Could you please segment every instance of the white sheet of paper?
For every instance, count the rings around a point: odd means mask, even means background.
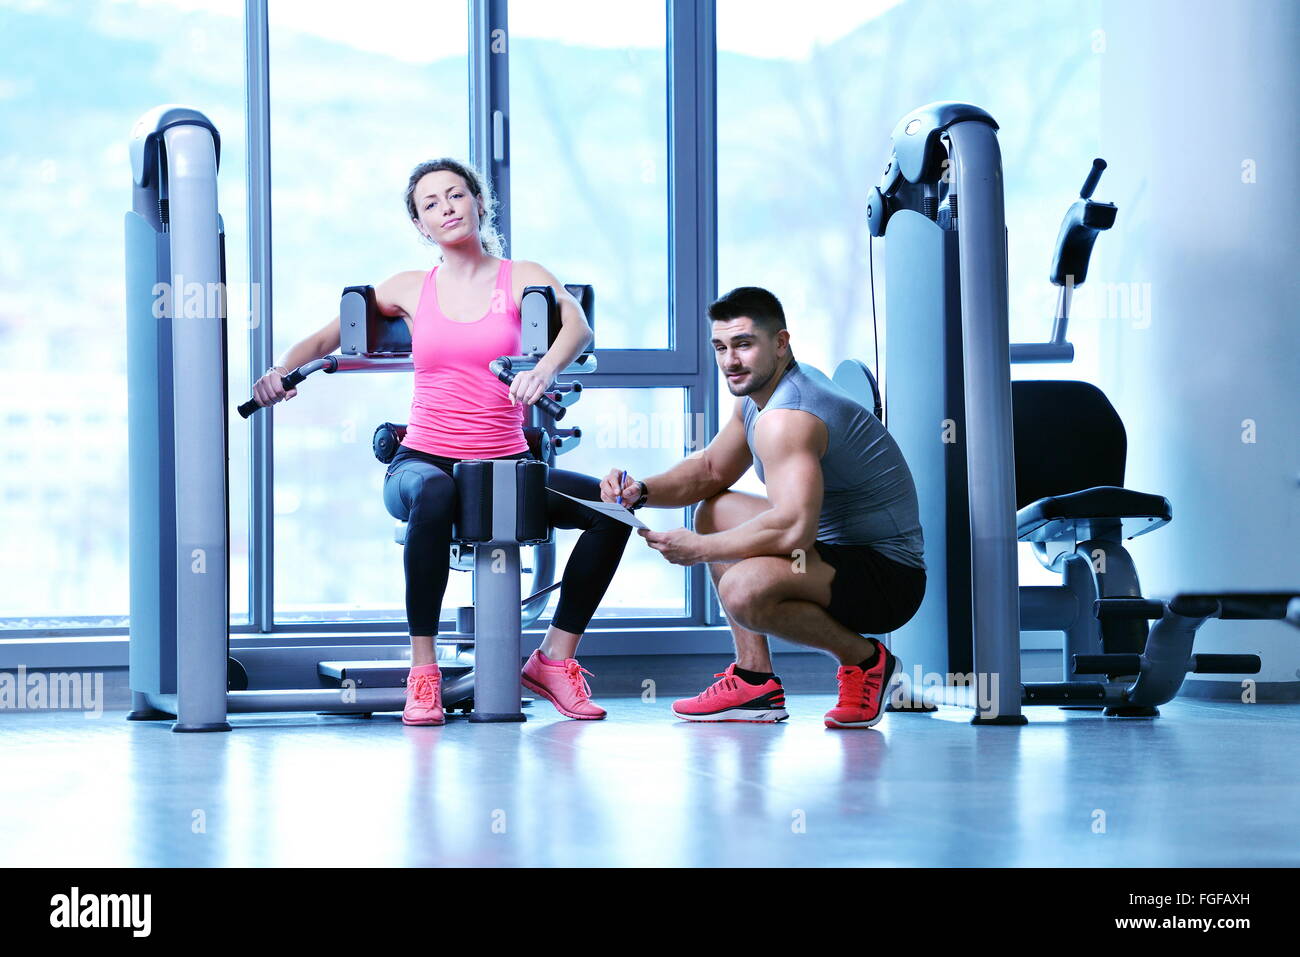
[[[644,524],[629,510],[624,506],[616,504],[582,499],[571,496],[553,489],[548,489],[563,496],[635,528],[650,529]]]

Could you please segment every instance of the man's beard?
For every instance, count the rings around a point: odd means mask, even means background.
[[[762,389],[770,380],[775,370],[775,363],[772,368],[767,371],[766,375],[760,377],[756,370],[751,369],[745,382],[739,388],[739,392],[732,382],[728,379],[728,388],[732,395],[738,397],[744,397]]]

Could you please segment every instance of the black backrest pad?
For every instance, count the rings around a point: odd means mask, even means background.
[[[1121,419],[1105,395],[1094,385],[1078,381],[1034,380],[1012,382],[1017,510],[1044,497],[1060,495],[1100,486],[1123,486],[1126,455],[1126,434]]]
[[[594,334],[594,290],[591,285],[566,283],[565,288],[580,304],[587,319],[588,323]],[[589,350],[594,349],[594,337],[593,343]],[[554,342],[554,334],[550,340]]]

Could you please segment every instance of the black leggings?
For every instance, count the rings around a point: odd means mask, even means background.
[[[395,518],[408,522],[404,559],[406,582],[405,594],[409,633],[413,635],[438,635],[440,611],[449,576],[449,549],[457,496],[451,470],[458,460],[426,453],[403,445],[389,464],[383,487],[385,507]],[[557,608],[551,623],[561,630],[581,635],[588,626],[613,577],[632,528],[548,490],[547,499],[547,521],[556,528],[583,528],[564,569]],[[550,468],[546,487],[583,499],[600,501],[599,481],[588,475]],[[504,459],[532,458],[527,451]]]

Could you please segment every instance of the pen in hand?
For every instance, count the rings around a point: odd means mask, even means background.
[[[616,497],[616,504],[622,505],[621,489],[625,486],[627,473],[625,469],[621,475],[619,487],[619,493]]]

